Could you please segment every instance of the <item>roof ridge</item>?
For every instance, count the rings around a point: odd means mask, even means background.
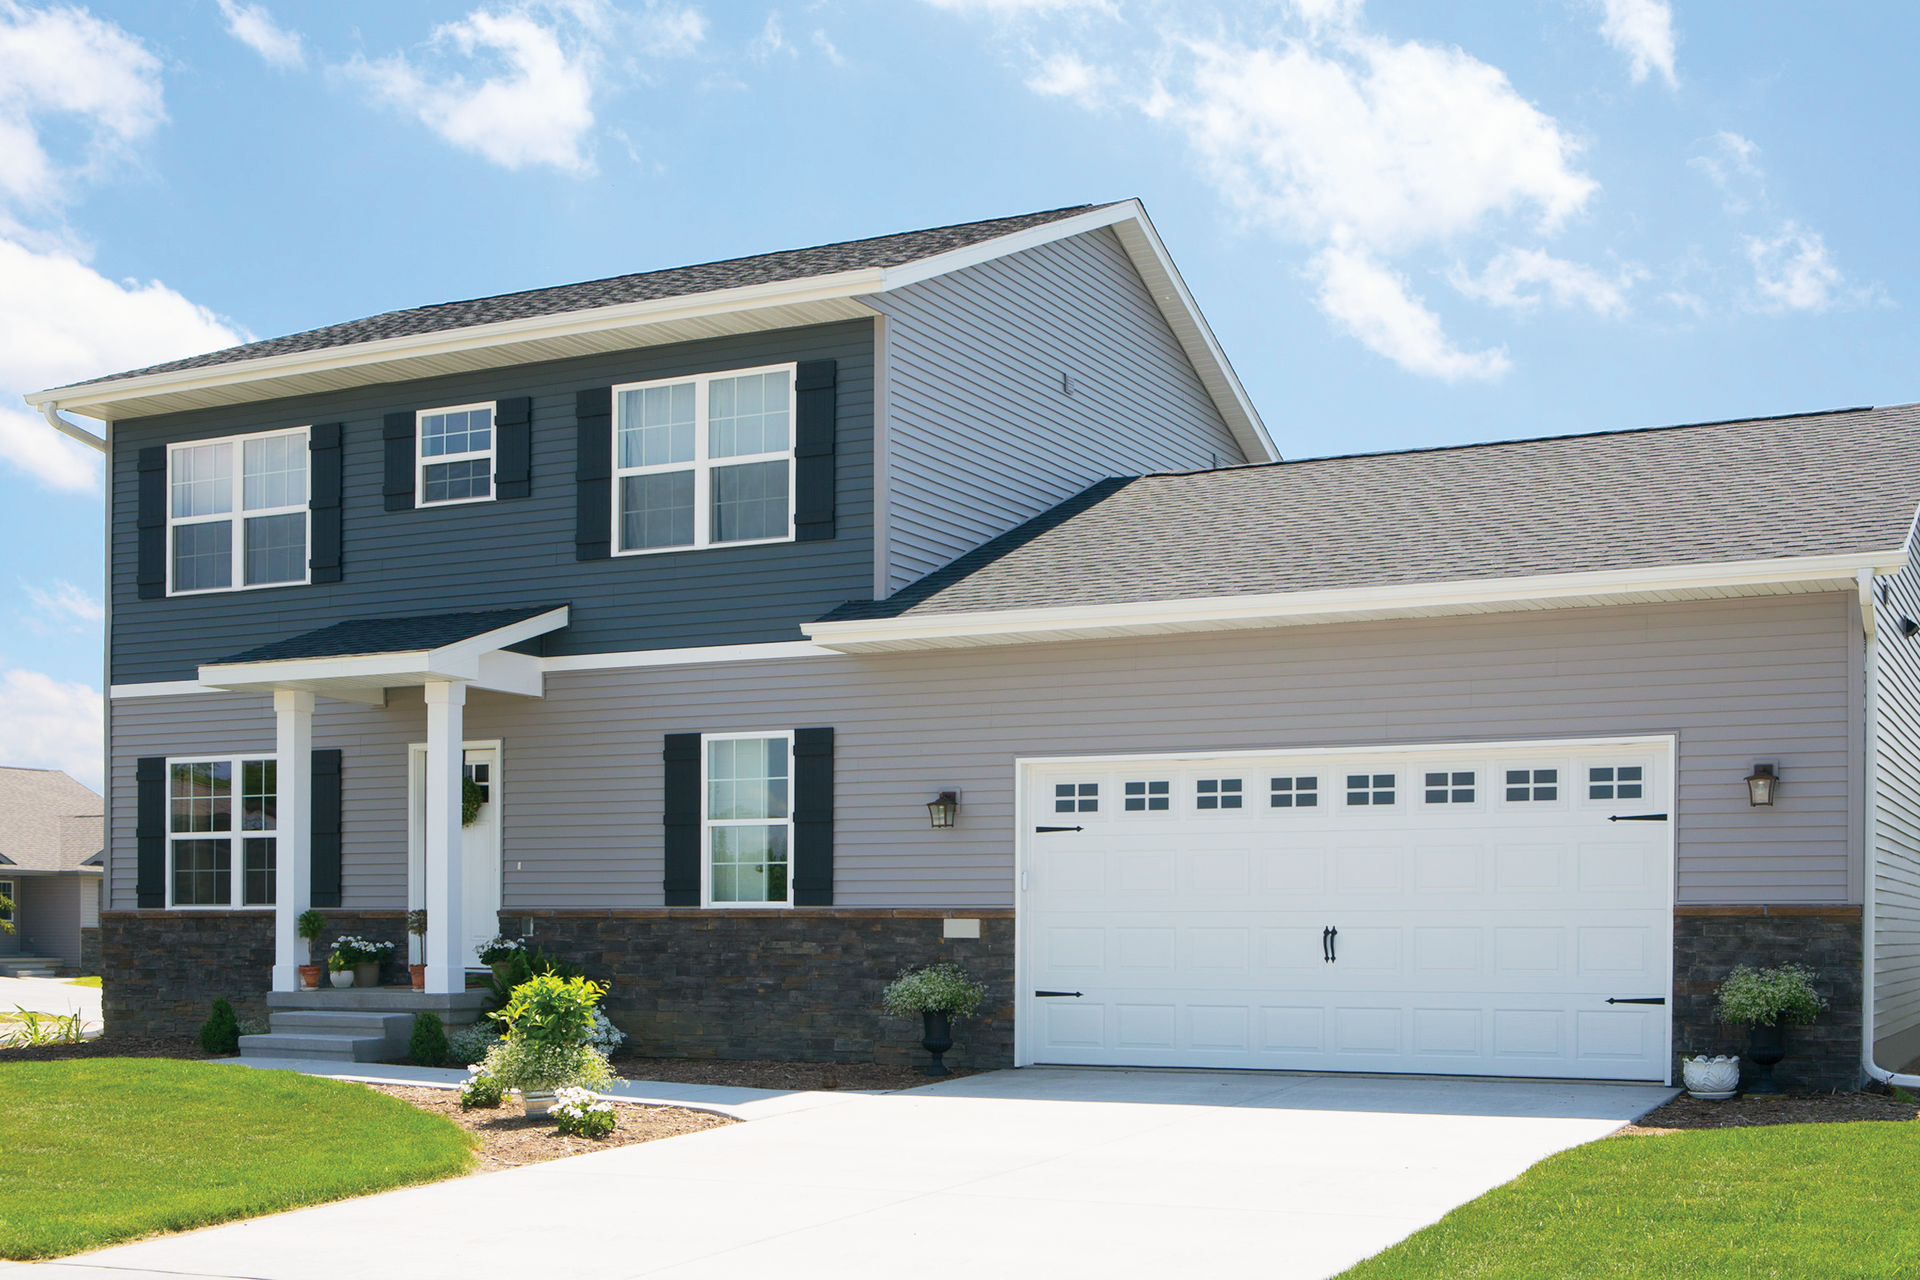
[[[1233,466],[1142,473],[1139,478],[1165,478],[1299,466],[1311,463],[1419,455],[1551,442],[1616,437],[1754,423],[1761,423],[1919,407],[1920,402],[1885,406],[1866,405],[1774,415],[1745,417],[1699,422],[1601,430],[1386,450],[1280,459],[1272,462],[1238,464]]]

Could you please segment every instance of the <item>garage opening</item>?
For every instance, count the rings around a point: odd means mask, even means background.
[[[1364,1071],[1666,1081],[1670,1074],[1673,866],[1672,739],[1646,738],[1259,753],[1153,755],[1023,762],[1017,1056],[1022,1063]]]

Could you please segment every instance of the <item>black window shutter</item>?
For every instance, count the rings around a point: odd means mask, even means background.
[[[310,837],[310,894],[312,907],[338,907],[342,905],[341,843],[341,768],[342,752],[338,749],[318,749],[311,752]]]
[[[700,779],[701,733],[673,733],[664,737],[664,901],[667,906],[700,906],[701,810]]]
[[[415,414],[409,411],[386,414],[384,419],[385,471],[384,483],[385,509],[390,512],[414,509],[415,501]]]
[[[833,906],[834,871],[834,730],[830,728],[796,729],[793,742],[794,804],[794,903],[798,906]]]
[[[137,803],[136,829],[137,875],[136,887],[138,907],[143,909],[162,908],[166,905],[166,821],[167,817],[166,762],[164,757],[142,757],[137,759],[135,772]]]
[[[835,446],[837,431],[837,362],[833,360],[800,361],[796,379],[796,489],[795,540],[823,540],[835,537]]]
[[[138,599],[157,599],[166,597],[167,567],[167,448],[163,445],[141,449],[138,455],[137,537],[137,571]]]
[[[576,394],[577,460],[576,560],[610,558],[611,530],[611,388],[603,387],[579,390]]]
[[[530,497],[531,397],[512,397],[496,401],[494,420],[496,432],[494,490],[497,499],[518,499]]]
[[[318,584],[341,581],[342,501],[342,423],[313,424],[309,432],[309,467],[311,543],[310,548],[310,581]]]

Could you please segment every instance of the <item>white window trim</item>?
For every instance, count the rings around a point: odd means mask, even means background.
[[[307,498],[295,505],[249,511],[244,508],[245,442],[285,436],[309,437],[309,425],[296,428],[170,443],[168,447],[165,500],[167,513],[165,557],[168,595],[196,595],[281,588],[311,583],[312,527],[310,504],[312,489],[311,454],[306,471]],[[233,451],[232,492],[229,512],[205,516],[174,517],[173,512],[174,456],[180,451],[225,444]],[[245,519],[297,513],[305,515],[303,570],[301,578],[269,583],[249,584],[245,582]],[[229,586],[183,590],[175,587],[175,529],[186,525],[209,524],[225,521],[232,527],[232,563]]]
[[[275,881],[277,898],[278,848],[277,802],[279,796],[276,752],[202,754],[167,757],[165,764],[165,894],[168,910],[191,911],[274,910],[276,903],[250,903],[245,901],[245,857],[243,841],[248,838],[272,838],[276,840]],[[227,832],[174,832],[172,828],[172,778],[175,765],[221,763],[232,765],[231,813],[235,825]],[[175,877],[174,845],[176,840],[229,839],[233,846],[230,850],[230,901],[225,904],[177,903],[174,899]],[[249,832],[240,829],[241,814],[243,763],[264,761],[276,763],[276,820],[273,830]]]
[[[793,908],[796,854],[793,816],[796,806],[793,747],[794,731],[789,729],[715,733],[702,733],[700,746],[701,880],[701,899],[703,907],[730,910],[784,910]],[[711,832],[717,826],[773,826],[777,819],[742,819],[714,820],[709,815],[709,744],[720,740],[776,739],[785,740],[788,766],[788,814],[784,821],[787,831],[787,896],[785,900],[761,902],[715,901],[712,892],[712,865]]]
[[[611,389],[611,431],[610,538],[613,556],[637,556],[794,542],[796,534],[797,470],[797,361],[613,385]],[[788,372],[789,445],[785,451],[713,459],[709,454],[709,386],[714,380],[778,372]],[[618,463],[621,392],[692,382],[695,388],[695,449],[692,461],[622,468]],[[787,533],[781,537],[717,542],[711,540],[712,506],[711,479],[714,468],[784,460],[787,464]],[[628,476],[694,471],[694,542],[678,546],[622,549],[621,480]]]
[[[496,468],[498,439],[497,400],[469,404],[441,406],[416,411],[414,432],[415,472],[415,507],[443,507],[495,501],[497,494]],[[422,430],[424,418],[442,414],[468,412],[479,409],[488,410],[490,415],[489,445],[487,449],[429,457],[424,454]],[[485,496],[434,500],[430,501],[425,498],[425,470],[430,465],[483,459],[488,461],[488,491]]]

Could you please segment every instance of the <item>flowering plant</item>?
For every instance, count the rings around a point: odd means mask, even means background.
[[[1814,987],[1816,973],[1808,967],[1790,964],[1771,968],[1757,969],[1744,965],[1734,968],[1719,989],[1718,1014],[1725,1023],[1766,1025],[1813,1021],[1827,1004]]]
[[[559,1134],[597,1139],[610,1135],[617,1127],[618,1122],[613,1104],[604,1100],[597,1100],[591,1092],[583,1088],[564,1087],[556,1090],[556,1101],[548,1113],[556,1119]]]
[[[468,1079],[462,1083],[459,1094],[459,1102],[463,1110],[481,1107],[491,1108],[500,1106],[504,1099],[505,1089],[497,1079],[476,1068]]]
[[[510,960],[516,955],[524,951],[524,941],[517,937],[497,936],[476,948],[476,954],[482,963],[491,964]]]
[[[507,1029],[508,1037],[548,1046],[585,1045],[596,1030],[594,1014],[605,988],[586,978],[567,978],[545,973],[515,987],[506,1008],[487,1016]]]
[[[986,995],[985,987],[974,979],[959,965],[949,962],[941,962],[918,969],[906,969],[883,993],[884,1007],[889,1014],[900,1016],[929,1012],[944,1012],[955,1018],[967,1016],[975,1011]]]
[[[514,1034],[505,1039],[495,1042],[474,1070],[497,1081],[502,1088],[537,1092],[565,1086],[603,1088],[617,1080],[605,1055],[585,1044],[542,1044]]]
[[[336,938],[332,955],[348,967],[361,963],[375,963],[383,961],[394,948],[394,943],[387,941],[374,942],[354,935],[343,935]]]

